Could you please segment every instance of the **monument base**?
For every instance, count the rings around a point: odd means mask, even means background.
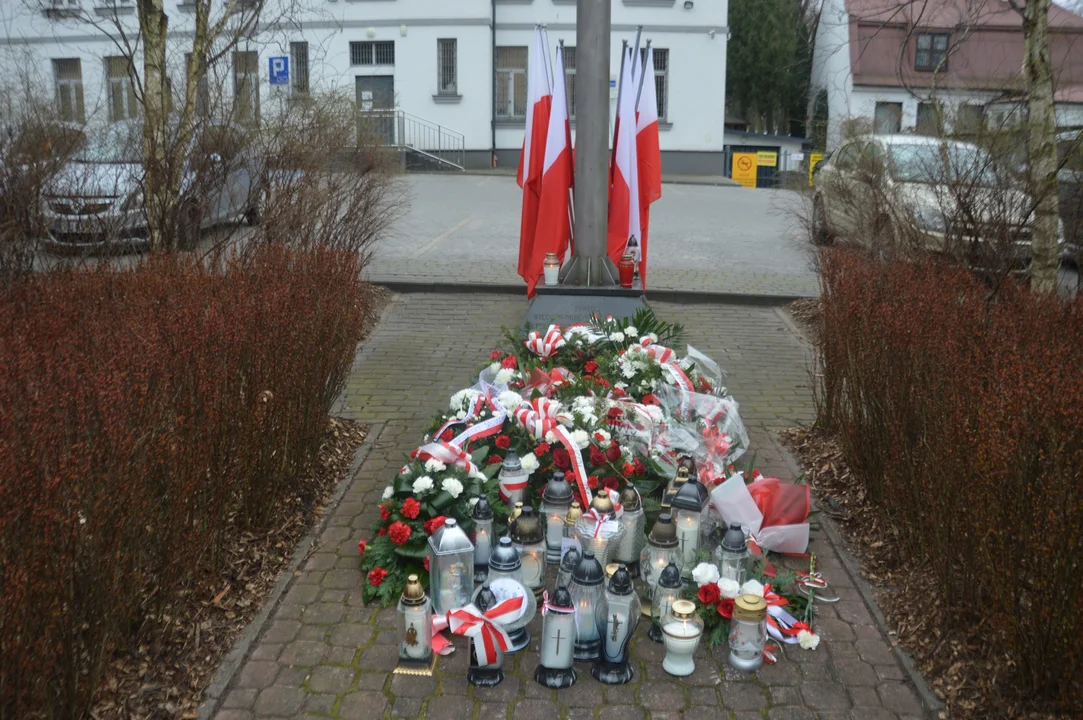
[[[633,317],[638,311],[649,308],[638,277],[631,288],[610,285],[600,286],[588,286],[568,285],[546,286],[539,284],[536,288],[536,294],[527,310],[526,323],[533,328],[544,328],[553,323],[566,327],[573,324],[590,320],[591,316],[622,318]]]

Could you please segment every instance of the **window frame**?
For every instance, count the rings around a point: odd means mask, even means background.
[[[567,96],[567,105],[569,122],[574,122],[576,109],[575,98],[575,93],[577,70],[576,68],[577,58],[576,46],[566,46],[564,48],[564,77]],[[568,62],[570,56],[571,63]]]
[[[494,120],[508,122],[525,122],[527,109],[527,96],[526,89],[529,66],[529,54],[527,45],[496,46],[496,58],[493,69],[496,88],[497,92],[494,98]],[[522,114],[516,114],[516,97],[520,79],[522,88]],[[511,55],[510,50],[519,51],[514,54],[522,57],[522,67],[514,66],[508,61]],[[504,103],[499,102],[501,85],[504,84]]]
[[[107,89],[108,111],[109,122],[122,122],[139,118],[139,105],[136,98],[131,59],[124,56],[107,56],[103,58]],[[127,68],[123,75],[114,75],[114,63],[127,65]],[[118,114],[118,101],[124,112]]]
[[[81,66],[81,58],[72,58],[50,58],[54,76],[55,96],[58,115],[62,121],[85,124],[86,120],[83,76]],[[78,77],[70,78],[61,78],[62,63],[70,63],[74,63],[73,68]],[[64,113],[64,98],[65,94],[71,94],[68,98],[69,113]]]
[[[458,59],[457,38],[437,38],[437,95],[443,97],[459,97],[458,78]],[[445,61],[450,61],[449,65],[445,65]],[[447,81],[450,76],[450,82]]]
[[[260,89],[259,52],[255,50],[235,50],[232,55],[233,65],[232,71],[233,77],[233,118],[242,125],[258,125],[260,121]],[[240,110],[242,106],[239,101],[242,88],[246,88],[246,93],[249,99],[249,113],[242,117]],[[251,69],[240,72],[237,60],[242,56],[255,59]],[[242,83],[251,82],[250,87]]]
[[[350,67],[395,67],[395,40],[389,40],[383,41],[368,40],[364,41],[349,41],[349,55]],[[390,52],[390,62],[377,62],[381,59],[386,60],[388,48]],[[379,57],[382,50],[384,57]]]
[[[873,134],[880,135],[900,134],[902,130],[902,120],[905,109],[904,103],[897,101],[879,100],[874,103],[873,126]],[[878,111],[881,106],[892,106],[898,110],[894,129],[887,131],[881,131],[878,115]]]
[[[669,88],[668,76],[669,70],[669,48],[654,48],[653,65],[656,95],[658,105],[657,112],[660,124],[669,124],[668,112]],[[659,61],[661,57],[663,66],[660,70]]]
[[[290,91],[292,96],[303,96],[307,97],[310,93],[310,84],[309,45],[308,41],[291,41],[289,47],[291,68],[290,69]]]
[[[951,32],[920,32],[916,34],[915,47],[914,70],[918,72],[944,72],[949,69],[948,62]],[[936,48],[937,40],[943,40],[943,48]],[[928,48],[921,48],[922,41],[928,39]],[[922,60],[922,53],[927,56]]]

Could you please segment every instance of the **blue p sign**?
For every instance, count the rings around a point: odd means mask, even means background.
[[[269,58],[269,83],[271,86],[282,85],[287,85],[289,80],[289,58],[284,55],[279,57],[273,57]]]

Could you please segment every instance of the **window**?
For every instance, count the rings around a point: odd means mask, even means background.
[[[890,134],[901,132],[902,103],[894,102],[877,102],[875,106],[875,115],[874,132],[878,134]]]
[[[985,123],[985,109],[983,105],[967,104],[963,104],[958,107],[955,128],[956,132],[962,134],[976,134],[983,130]]]
[[[917,38],[917,50],[915,60],[915,69],[919,71],[947,71],[947,61],[949,34],[945,33],[918,33]]]
[[[575,115],[575,96],[576,74],[576,47],[567,45],[564,49],[564,61],[565,65],[564,69],[567,94],[567,103],[569,119],[574,121]]]
[[[657,99],[657,113],[660,122],[664,123],[668,121],[668,49],[660,49],[656,48],[653,50],[654,58],[654,76]]]
[[[291,87],[294,95],[307,95],[309,91],[309,75],[308,42],[290,42],[291,72]]]
[[[938,104],[929,102],[920,102],[917,107],[916,132],[923,135],[940,135],[942,130],[941,119],[941,109]]]
[[[206,65],[205,58],[200,68],[200,75],[197,86],[195,106],[195,112],[197,117],[204,118],[208,116],[210,107],[210,99],[209,86],[207,74],[209,71]],[[191,53],[186,53],[184,72],[187,79],[187,68],[191,61]]]
[[[81,123],[85,122],[85,110],[80,58],[71,59],[56,59],[52,61],[56,86],[56,93],[58,113],[61,120]]]
[[[364,42],[350,42],[350,66],[375,65],[395,65],[394,41],[385,41],[373,42],[368,41]]]
[[[111,122],[133,119],[138,117],[138,109],[131,72],[131,64],[128,58],[121,56],[105,57],[106,73],[108,85],[109,118]]]
[[[496,48],[495,76],[496,84],[496,92],[495,115],[497,119],[525,119],[527,96],[527,66],[528,50],[526,46],[506,46]]]
[[[252,51],[235,51],[233,55],[234,73],[234,109],[235,117],[238,122],[249,124],[255,124],[259,122],[259,78],[258,65],[259,61],[258,52]]]
[[[438,39],[438,95],[457,95],[457,39]]]

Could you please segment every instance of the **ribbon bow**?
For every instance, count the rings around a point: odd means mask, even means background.
[[[435,459],[447,465],[455,465],[461,467],[467,474],[472,475],[478,472],[478,468],[474,465],[469,455],[457,444],[443,441],[435,441],[422,446],[415,451],[416,459],[423,462],[429,459]]]
[[[515,621],[522,617],[526,608],[526,600],[524,596],[517,596],[499,603],[483,613],[473,603],[433,618],[433,629],[434,635],[446,628],[453,634],[470,638],[473,642],[479,666],[493,665],[496,661],[497,651],[506,652],[511,644],[507,633],[502,626]],[[446,654],[450,646],[445,642],[440,644],[439,654]]]
[[[567,451],[572,466],[568,471],[574,478],[584,501],[588,506],[593,498],[586,484],[587,473],[580,450],[567,429],[560,422],[568,417],[559,413],[559,404],[547,398],[535,398],[528,403],[524,403],[513,411],[513,416],[537,439],[542,439],[551,431]]]
[[[650,338],[645,337],[640,340],[639,345],[648,357],[652,358],[669,371],[674,383],[681,391],[680,409],[683,414],[687,408],[689,397],[694,391],[693,384],[684,371],[678,364],[676,352],[663,346],[655,344]]]
[[[578,633],[579,624],[578,609],[574,606],[561,606],[555,605],[549,602],[548,590],[543,590],[542,597],[542,604],[541,613],[543,618],[551,611],[558,614],[568,614],[572,615],[575,622],[577,633]]]
[[[595,508],[590,508],[583,516],[596,524],[593,533],[593,537],[597,538],[601,535],[603,530],[613,533],[617,532],[616,528],[620,525],[615,521],[624,514],[621,505],[614,504],[615,512],[611,515],[607,513],[601,513]]]
[[[526,348],[543,359],[548,359],[558,351],[566,342],[559,326],[560,325],[550,325],[544,336],[536,331],[532,331],[528,334],[528,338],[524,344]]]
[[[568,381],[570,373],[566,368],[560,367],[547,372],[535,366],[526,382],[526,387],[532,389],[536,389],[543,395],[550,398],[555,392],[558,385]]]

